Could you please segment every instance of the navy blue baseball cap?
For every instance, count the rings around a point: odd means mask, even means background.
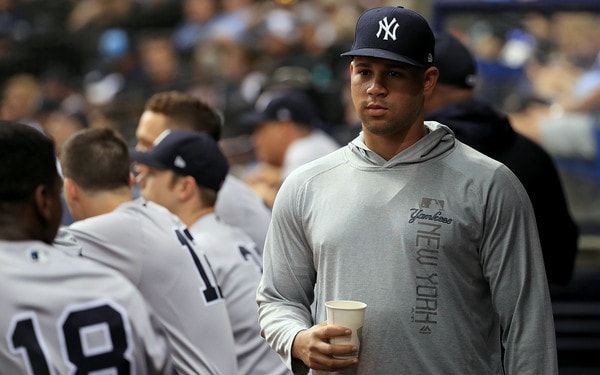
[[[171,170],[180,175],[193,177],[198,185],[218,191],[221,187],[229,171],[229,165],[226,158],[213,138],[206,133],[188,130],[167,130],[160,135],[155,142],[153,148],[145,152],[133,150],[129,153],[131,160],[154,168]]]
[[[255,127],[267,121],[292,121],[301,126],[310,127],[317,127],[321,125],[319,116],[315,106],[308,96],[301,92],[293,91],[275,95],[268,103],[262,111],[248,113],[242,116],[240,121],[244,126]]]
[[[438,83],[465,88],[473,88],[476,84],[477,65],[475,59],[470,51],[461,41],[451,34],[447,32],[441,32],[436,34],[436,39],[435,52],[436,58],[435,65],[439,71]]]
[[[423,68],[427,68],[433,65],[435,40],[434,35],[427,21],[419,14],[402,6],[395,7],[380,7],[367,10],[358,19],[355,32],[355,38],[351,50],[340,55],[343,56],[361,56],[381,58],[396,61]]]

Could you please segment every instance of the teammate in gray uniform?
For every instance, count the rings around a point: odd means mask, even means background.
[[[264,272],[257,295],[262,333],[296,373],[337,371],[342,374],[557,374],[557,366],[553,319],[541,249],[531,203],[521,183],[507,167],[457,141],[450,129],[441,124],[423,121],[424,98],[435,86],[439,72],[434,66],[434,36],[423,16],[398,6],[369,9],[358,20],[352,50],[344,54],[353,57],[349,70],[353,104],[362,123],[362,133],[345,147],[294,171],[285,181],[276,199],[264,254]],[[328,339],[349,334],[347,327],[326,325],[324,302],[335,299],[361,300],[368,304],[358,359],[336,359],[331,356],[355,352],[353,345],[331,345]]]
[[[145,110],[140,118],[136,132],[137,143],[136,149],[142,151],[150,149],[158,136],[166,130],[171,129],[182,129],[206,132],[216,141],[220,140],[222,124],[221,118],[210,106],[193,96],[185,93],[174,91],[169,91],[153,95],[146,103]],[[264,241],[271,216],[270,210],[259,196],[244,182],[230,173],[229,173],[219,193],[215,208],[218,215],[224,222],[242,229],[253,239],[261,253],[264,245]]]
[[[147,167],[147,172],[139,182],[142,188],[141,193],[145,199],[163,205],[182,219],[189,228],[199,248],[206,252],[224,294],[234,335],[238,362],[239,375],[284,375],[290,373],[281,359],[260,335],[257,308],[255,301],[257,287],[261,276],[262,266],[262,259],[256,245],[248,235],[240,229],[224,223],[217,215],[214,207],[218,192],[226,178],[229,167],[226,159],[215,142],[207,134],[188,130],[172,130],[159,137],[159,142],[148,152],[131,152],[131,159]]]
[[[90,258],[118,270],[137,286],[164,326],[172,347],[174,364],[181,374],[235,374],[237,369],[232,332],[221,290],[204,255],[195,245],[185,226],[178,218],[163,207],[131,198],[132,177],[129,171],[130,164],[127,143],[113,131],[108,129],[86,129],[71,136],[63,146],[61,153],[66,201],[75,221],[68,229],[82,246],[82,256]]]
[[[0,305],[0,331],[4,339],[0,341],[0,373],[5,374],[63,374],[72,373],[173,374],[166,338],[159,324],[149,312],[143,298],[132,284],[116,271],[86,259],[70,256],[50,246],[60,224],[62,209],[60,196],[61,182],[57,171],[53,142],[40,132],[26,125],[10,122],[0,122],[0,293],[2,301]]]

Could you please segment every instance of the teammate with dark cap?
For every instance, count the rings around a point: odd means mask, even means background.
[[[256,306],[254,302],[256,289],[261,275],[262,258],[256,245],[246,233],[239,228],[227,224],[221,220],[215,209],[217,194],[228,174],[229,167],[226,158],[215,141],[208,134],[190,130],[175,129],[166,131],[159,136],[155,145],[149,151],[133,151],[129,154],[131,159],[145,166],[146,175],[139,181],[143,198],[166,208],[181,219],[198,246],[207,256],[225,300],[234,338],[238,375],[291,375],[282,362],[260,335]]]
[[[321,128],[322,122],[314,105],[310,99],[305,93],[298,91],[290,91],[283,93],[275,94],[262,110],[249,113],[243,116],[243,123],[252,129],[252,141],[256,158],[259,163],[244,179],[258,193],[262,196],[266,204],[271,207],[280,185],[291,171],[309,162],[327,154],[339,148],[338,142]]]
[[[264,272],[257,294],[263,336],[297,374],[305,374],[309,369],[347,374],[557,374],[557,364],[552,309],[533,209],[524,187],[507,167],[457,140],[451,130],[441,123],[424,121],[424,101],[435,89],[439,74],[435,65],[434,36],[424,17],[400,6],[369,9],[358,20],[354,45],[345,55],[352,58],[349,69],[351,96],[363,131],[346,146],[290,173],[276,197],[264,252]],[[326,324],[325,302],[332,300],[359,300],[367,304],[364,326],[355,332],[344,326]],[[360,337],[360,346],[333,344],[329,339],[354,334]]]
[[[541,147],[527,138],[514,131],[507,116],[496,109],[491,105],[475,98],[477,66],[473,55],[461,41],[449,33],[439,33],[436,37],[436,65],[440,73],[438,83],[430,96],[426,98],[425,111],[425,119],[443,123],[452,129],[458,139],[490,157],[503,163],[514,172],[526,189],[534,208],[548,280],[551,284],[566,285],[571,281],[578,249],[578,229],[570,214],[559,176],[553,161],[549,154]]]

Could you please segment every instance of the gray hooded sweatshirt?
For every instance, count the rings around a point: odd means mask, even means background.
[[[291,358],[291,346],[297,333],[325,320],[325,301],[337,299],[361,300],[367,304],[358,364],[338,374],[520,374],[557,374],[554,326],[544,266],[534,215],[528,196],[517,178],[508,168],[456,140],[451,130],[439,123],[426,122],[429,134],[387,162],[364,144],[362,134],[345,147],[298,169],[286,179],[277,197],[264,251],[264,272],[257,294],[262,332],[270,344],[296,374],[306,374],[308,370],[301,361]]]

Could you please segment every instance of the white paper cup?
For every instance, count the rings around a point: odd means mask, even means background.
[[[337,325],[350,328],[352,332],[350,336],[333,337],[330,341],[331,344],[340,345],[355,345],[359,348],[362,335],[362,330],[367,304],[358,301],[344,300],[335,300],[324,303],[326,307],[327,321],[329,325]],[[344,359],[358,357],[358,350],[356,353],[342,356],[334,356],[334,358],[340,358]]]

